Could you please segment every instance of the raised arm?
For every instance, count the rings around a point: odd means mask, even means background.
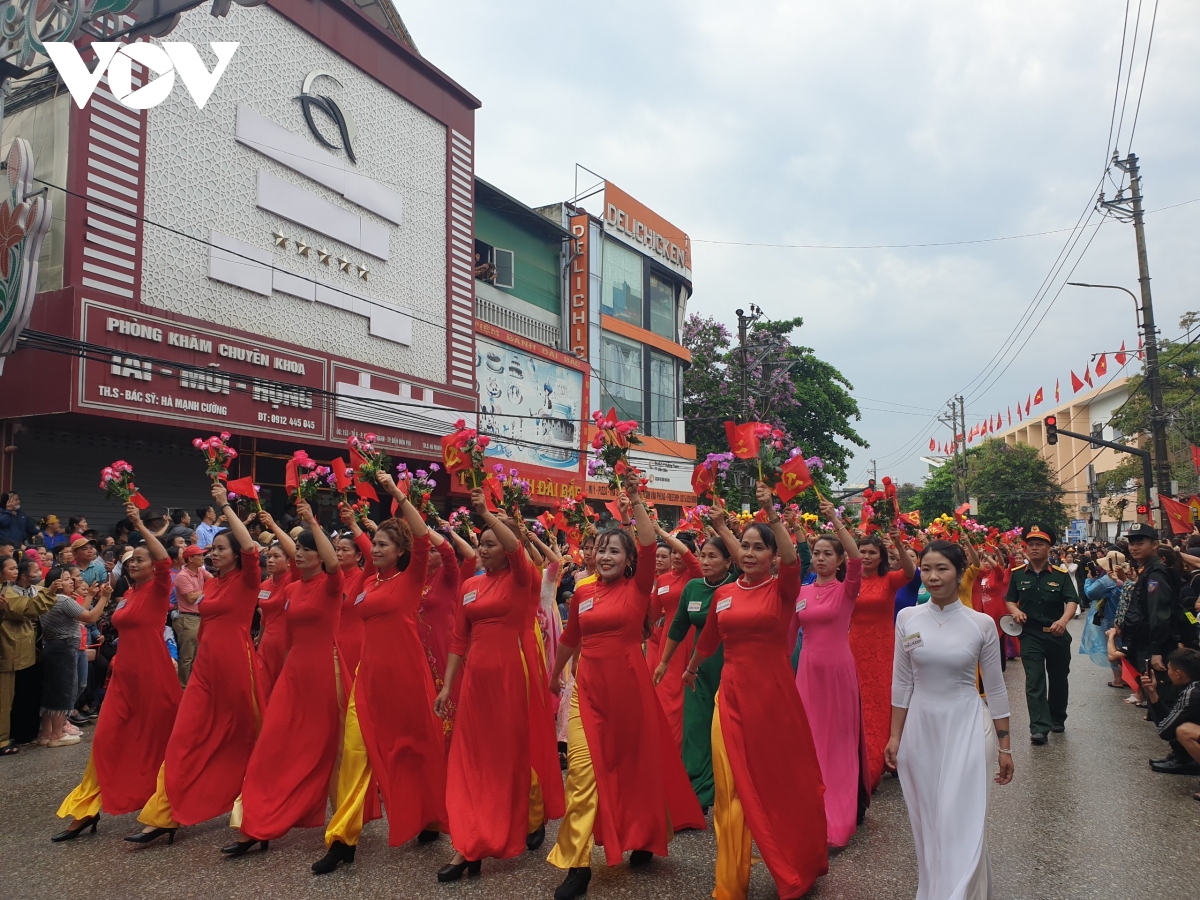
[[[781,565],[792,567],[796,566],[798,562],[798,555],[790,534],[782,519],[774,507],[772,491],[764,482],[758,482],[756,489],[756,496],[760,506],[766,514],[777,545]]]
[[[728,527],[727,513],[723,507],[714,507],[711,520],[713,529],[725,545],[735,563],[740,563],[741,549],[740,542]]]
[[[666,545],[670,550],[682,556],[692,553],[690,549],[674,535],[666,531],[657,520],[653,520],[652,524],[656,534]]]
[[[238,547],[243,551],[248,551],[256,548],[256,544],[245,525],[237,515],[228,516],[228,529]],[[228,493],[226,487],[218,481],[213,483],[211,487],[211,493],[215,507],[220,510],[228,510],[232,511],[228,502]]]
[[[338,573],[339,568],[335,549],[327,536],[316,519],[311,507],[306,500],[297,500],[296,505],[297,513],[303,523],[308,526],[314,537],[315,544],[325,572],[329,574]]]
[[[978,567],[980,566],[980,558],[978,553],[969,540],[965,540],[960,544],[963,547],[968,565]]]
[[[655,525],[638,490],[636,476],[628,476],[626,480],[626,492],[629,502],[632,507],[633,518],[637,531],[636,539],[638,544],[643,547],[648,547],[656,544],[657,538]]]
[[[141,535],[153,560],[157,561],[168,560],[169,558],[166,550],[158,539],[140,518],[140,509],[130,501],[125,507],[126,516]]]
[[[835,533],[847,555],[851,559],[861,559],[861,553],[858,547],[857,541],[837,515],[836,510],[831,501],[823,497],[820,502],[821,513],[835,526]]]
[[[915,563],[905,550],[901,533],[898,525],[893,525],[888,534],[895,548],[901,563],[901,569],[905,576],[906,580],[911,580],[915,572]]]
[[[282,529],[269,513],[264,510],[258,513],[258,518],[263,527],[267,528],[276,539],[289,560],[294,560],[296,552],[296,544],[287,532]]]
[[[465,565],[469,560],[472,564],[472,570],[474,567],[474,561],[476,557],[474,547],[469,542],[465,540],[445,522],[439,522],[439,524],[446,528],[450,540],[462,559],[461,565]]]
[[[507,555],[515,554],[522,547],[515,533],[487,507],[486,499],[481,488],[471,490],[470,499],[473,510],[483,521],[486,529],[491,529]]]
[[[419,511],[410,503],[406,493],[400,491],[392,477],[388,474],[381,472],[376,477],[376,482],[386,490],[397,502],[403,517],[415,540],[426,536],[428,532],[427,526]]]

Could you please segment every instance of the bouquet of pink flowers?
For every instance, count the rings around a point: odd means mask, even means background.
[[[227,477],[230,462],[238,456],[238,452],[227,443],[231,437],[230,432],[222,431],[220,435],[212,436],[206,440],[198,438],[193,439],[193,446],[206,455],[206,473],[214,483]]]
[[[436,482],[430,473],[440,471],[441,467],[436,463],[431,464],[428,471],[424,469],[410,471],[405,463],[400,463],[397,467],[397,473],[396,480],[398,489],[407,494],[410,503],[425,516],[438,514],[431,501],[431,496],[436,487]]]
[[[368,433],[361,439],[356,436],[350,436],[348,443],[351,449],[357,452],[361,459],[358,465],[358,471],[363,481],[369,484],[374,484],[377,475],[390,467],[390,457],[382,450],[376,449],[374,443],[377,439],[377,435],[373,433]]]
[[[605,415],[595,410],[593,417],[597,430],[591,444],[595,453],[588,463],[588,476],[606,479],[615,494],[624,490],[625,477],[629,474],[640,474],[638,470],[627,462],[629,447],[641,445],[637,423],[632,420],[618,420],[614,406]]]
[[[530,502],[531,494],[531,483],[527,480],[521,478],[518,470],[513,468],[506,473],[502,464],[497,464],[492,467],[501,488],[501,504],[504,510],[516,518],[520,518],[522,508]]]
[[[474,533],[474,528],[470,510],[465,507],[460,507],[451,513],[448,522],[452,531],[456,533],[465,540],[470,542]]]
[[[133,466],[124,460],[117,460],[109,466],[103,467],[100,485],[107,497],[117,499],[123,503],[133,502],[141,509],[147,508],[148,504],[140,494],[133,480]]]

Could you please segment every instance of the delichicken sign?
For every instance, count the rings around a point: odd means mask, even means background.
[[[687,234],[657,214],[650,210],[610,182],[606,182],[605,193],[605,229],[607,233],[638,249],[655,257],[662,263],[691,280],[690,240]]]

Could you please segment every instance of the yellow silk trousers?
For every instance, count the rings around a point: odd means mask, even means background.
[[[326,829],[325,840],[328,849],[336,840],[351,846],[357,845],[363,826],[363,813],[372,778],[372,770],[358,720],[356,706],[356,690],[352,690],[346,713],[342,753],[337,778],[336,809]]]
[[[565,787],[566,813],[560,824],[557,841],[547,859],[549,863],[562,869],[589,867],[593,842],[593,828],[598,808],[598,789],[593,766],[579,710],[578,691],[571,698],[568,731],[568,766]]]
[[[716,885],[712,895],[715,900],[747,900],[752,858],[752,837],[746,822],[722,736],[720,714],[720,692],[717,693],[711,731],[713,753],[714,789],[713,825],[717,846],[715,874]]]

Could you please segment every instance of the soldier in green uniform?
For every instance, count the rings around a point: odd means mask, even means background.
[[[1042,745],[1048,741],[1048,732],[1062,733],[1065,729],[1068,699],[1068,678],[1071,656],[1071,637],[1066,629],[1079,604],[1074,580],[1065,567],[1049,565],[1049,551],[1055,540],[1053,529],[1034,524],[1026,528],[1023,534],[1029,565],[1014,566],[1006,598],[1009,613],[1024,627],[1021,636],[1021,656],[1026,678],[1026,694],[1032,744]]]

